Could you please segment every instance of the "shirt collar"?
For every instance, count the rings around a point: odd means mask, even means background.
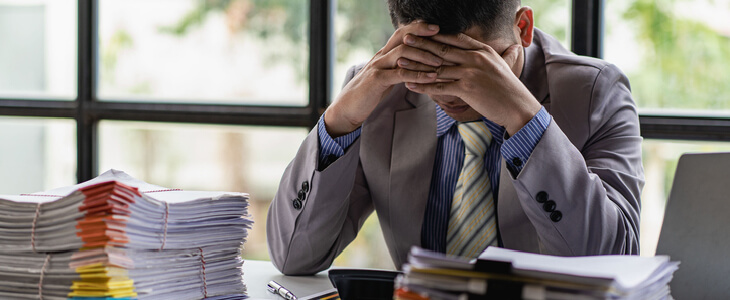
[[[456,122],[455,120],[446,114],[438,104],[434,103],[436,109],[437,127],[436,125],[437,133],[437,138],[438,138],[445,134]]]
[[[438,139],[442,136],[457,122],[452,118],[446,114],[438,104],[434,103],[436,107],[436,118],[437,124],[436,128],[437,130],[436,134]],[[481,118],[485,123],[489,129],[492,134],[492,140],[498,143],[498,144],[502,144],[505,130],[503,127],[483,117]]]

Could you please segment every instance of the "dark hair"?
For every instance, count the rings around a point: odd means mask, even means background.
[[[502,37],[508,34],[515,16],[516,10],[521,4],[521,0],[387,0],[393,25],[397,28],[401,24],[408,24],[416,20],[422,20],[431,24],[436,24],[440,26],[440,33],[451,34],[464,32],[473,26],[479,26],[486,38]]]

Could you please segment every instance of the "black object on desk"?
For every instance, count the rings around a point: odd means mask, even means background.
[[[341,299],[346,300],[368,300],[393,299],[394,283],[396,276],[402,273],[395,271],[374,270],[352,269],[333,269],[329,271],[329,278],[335,288],[337,289]]]

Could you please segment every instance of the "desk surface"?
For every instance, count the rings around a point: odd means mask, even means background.
[[[251,299],[271,299],[282,300],[283,298],[268,292],[266,286],[269,281],[273,280],[287,288],[298,297],[303,297],[334,288],[329,281],[326,270],[313,276],[286,276],[282,274],[275,268],[271,262],[267,261],[246,260],[243,265],[243,280],[248,290],[248,294]]]

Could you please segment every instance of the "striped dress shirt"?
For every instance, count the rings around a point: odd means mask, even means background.
[[[427,204],[422,227],[422,247],[443,253],[446,251],[446,237],[448,228],[449,216],[455,188],[464,160],[464,146],[456,125],[456,121],[448,115],[435,103],[436,107],[437,129],[436,127],[437,146],[434,166]],[[499,179],[501,168],[500,164],[503,156],[506,161],[508,169],[516,176],[521,170],[552,120],[552,116],[543,107],[532,120],[513,136],[505,140],[506,133],[504,128],[486,119],[482,118],[492,134],[493,139],[485,156],[484,166],[487,170],[491,185],[495,202],[498,201]],[[326,131],[323,114],[318,123],[318,133],[320,144],[320,166],[326,166],[344,154],[346,149],[360,136],[361,127],[351,133],[333,139]],[[501,238],[498,231],[498,239],[501,247]]]

